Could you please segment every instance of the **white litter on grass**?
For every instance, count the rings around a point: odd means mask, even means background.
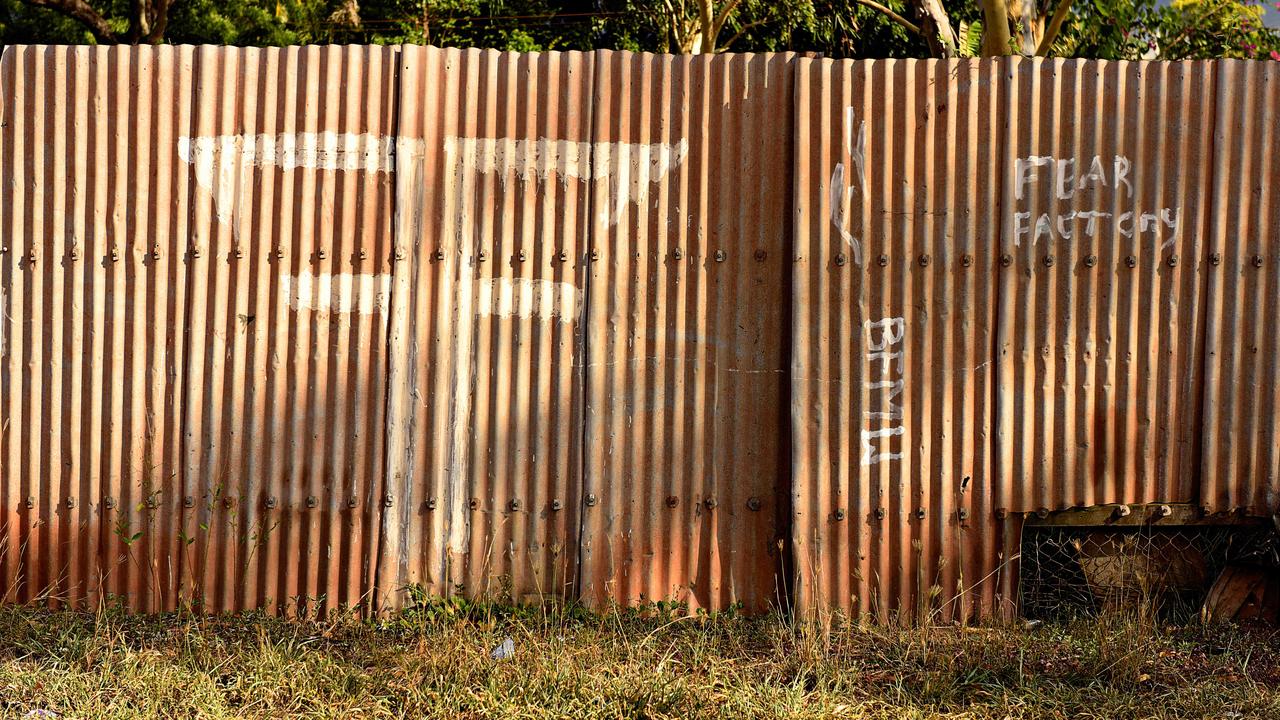
[[[508,636],[504,641],[492,650],[490,655],[492,660],[503,660],[514,656],[515,650],[514,641]]]

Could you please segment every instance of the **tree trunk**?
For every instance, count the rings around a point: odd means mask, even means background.
[[[1002,56],[1011,54],[1008,6],[1005,0],[979,0],[983,15],[983,31],[981,52],[982,56]]]
[[[956,35],[944,8],[939,0],[913,0],[917,13],[920,17],[920,28],[933,56],[943,58],[953,58],[957,56],[957,42]]]

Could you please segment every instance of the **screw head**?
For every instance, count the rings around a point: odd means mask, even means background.
[[[1126,267],[1132,268],[1136,267],[1137,262],[1137,258],[1133,255],[1128,255],[1125,260]]]
[[[237,258],[243,258],[243,251],[241,247],[237,246],[234,251],[234,256]]]
[[[520,510],[521,506],[520,500],[512,498],[509,502],[508,506],[509,506],[510,511],[515,512]]]
[[[32,496],[28,496],[25,501],[26,508],[31,509],[35,507],[35,498]]]
[[[958,519],[963,522],[968,520],[969,512],[967,508],[958,508]]]
[[[480,251],[477,256],[478,262],[485,262],[487,259],[487,253],[484,251]]]
[[[186,508],[190,508],[194,507],[194,497],[189,495],[184,497],[183,502],[183,506]]]
[[[590,253],[590,260],[595,261],[599,260],[599,251],[596,249],[592,249]]]
[[[995,511],[995,517],[1001,520],[1006,519],[1008,515],[1008,510],[1005,508],[997,508]]]
[[[397,247],[394,252],[394,260],[403,260],[405,257],[405,251],[401,248]]]
[[[874,517],[879,520],[884,518],[887,512],[881,507],[875,509],[874,513]]]
[[[1096,266],[1098,259],[1096,255],[1090,254],[1084,258],[1084,265],[1091,268]]]
[[[563,502],[559,499],[553,499],[550,505],[552,511],[560,511],[563,507]]]
[[[104,499],[103,504],[106,509],[113,509],[116,504],[114,497],[109,496]]]
[[[65,504],[68,509],[74,509],[76,506],[76,501],[74,497],[69,497],[65,499]]]
[[[327,251],[323,249],[319,249],[317,252],[317,257],[322,260],[327,258]]]
[[[673,251],[673,255],[674,259],[678,260],[682,259],[683,255],[681,248],[677,247]]]
[[[1000,262],[1003,267],[1010,267],[1013,263],[1013,255],[1006,253],[1001,256]]]
[[[889,264],[889,256],[886,254],[882,254],[877,258],[877,262],[879,266],[884,267]]]
[[[961,259],[961,263],[963,267],[970,267],[973,265],[974,259],[972,255],[967,253],[962,255]]]
[[[278,503],[277,498],[273,496],[269,496],[265,501],[265,507],[268,509],[273,509],[277,507]]]
[[[1263,267],[1264,260],[1261,255],[1255,255],[1252,260],[1254,267],[1259,268]]]
[[[520,250],[517,254],[517,258],[518,262],[523,262],[527,260],[527,255],[524,250]]]
[[[119,251],[118,247],[113,246],[111,250],[110,256],[112,261],[115,262],[119,260]]]
[[[354,509],[358,506],[358,501],[356,497],[349,497],[346,504],[348,508]]]
[[[469,500],[468,506],[471,510],[475,510],[479,508],[479,503],[478,499],[473,498]]]
[[[275,259],[283,259],[285,256],[284,250],[277,248],[274,253]]]
[[[709,497],[704,500],[704,504],[707,509],[714,509],[717,505],[717,501],[713,498]]]
[[[438,261],[442,261],[445,255],[442,249],[438,249],[434,251],[433,256],[434,260]]]
[[[1220,264],[1222,258],[1221,254],[1217,252],[1212,252],[1209,257],[1209,260],[1212,265],[1216,266]]]
[[[367,259],[367,252],[364,248],[360,248],[358,252],[358,259]]]
[[[724,250],[716,250],[714,254],[714,258],[716,262],[724,262],[727,256]]]
[[[435,498],[430,498],[426,500],[425,506],[428,511],[437,509],[437,502]]]
[[[843,266],[846,264],[847,260],[846,256],[842,253],[839,253],[835,256],[834,261],[837,266]]]
[[[1176,254],[1168,256],[1167,263],[1169,267],[1176,267],[1178,263],[1178,256]]]
[[[1044,257],[1043,261],[1046,267],[1051,267],[1055,264],[1056,260],[1055,255],[1049,254]]]
[[[79,252],[77,248],[73,247],[70,251],[69,256],[72,261],[77,261],[79,258]]]
[[[556,257],[559,262],[567,262],[567,253],[561,250]]]
[[[677,507],[678,503],[678,497],[675,495],[668,495],[665,500],[665,503],[668,508],[673,508]]]
[[[234,504],[234,498],[230,497],[225,497],[223,500],[223,504],[225,508],[232,508]]]
[[[767,260],[767,252],[762,249],[757,249],[754,254],[755,260],[761,262]]]
[[[160,245],[156,244],[153,246],[151,254],[152,258],[158,260],[161,256],[161,250]]]
[[[594,506],[598,503],[597,496],[593,493],[589,493],[585,498],[585,504],[588,506]]]
[[[923,254],[919,257],[918,262],[921,267],[926,267],[930,264],[931,260],[931,256],[928,254]]]
[[[835,521],[843,521],[846,517],[846,512],[843,508],[835,509],[833,516]]]
[[[390,494],[385,494],[383,498],[382,503],[384,507],[392,507],[394,503],[394,497]]]
[[[762,507],[762,501],[757,497],[753,496],[748,499],[747,503],[747,507],[750,511],[755,512],[759,511]]]
[[[918,508],[915,514],[918,519],[924,519],[926,516],[926,512],[925,508]]]
[[[1041,519],[1047,518],[1050,514],[1048,508],[1044,507],[1040,507],[1036,512],[1037,517]]]

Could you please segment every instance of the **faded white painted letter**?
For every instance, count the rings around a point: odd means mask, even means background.
[[[901,341],[905,331],[905,318],[898,317],[896,318],[887,318],[877,321],[865,321],[864,326],[867,336],[868,351],[884,351],[889,347]],[[876,329],[881,330],[880,342],[876,342],[873,334]]]

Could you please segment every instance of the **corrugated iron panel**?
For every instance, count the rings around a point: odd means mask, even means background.
[[[785,585],[779,576],[778,490],[785,487],[783,407],[786,298],[784,277],[790,242],[789,213],[792,84],[791,55],[662,56],[600,51],[596,70],[592,214],[593,257],[588,292],[586,454],[581,594],[590,603],[680,600],[697,607],[722,608],[740,601],[750,610],[766,609]]]
[[[998,435],[1002,488],[998,504],[1015,512],[1117,502],[1193,502],[1201,401],[1205,193],[1209,183],[1213,88],[1212,66],[1207,63],[1117,63],[1035,59],[1015,62],[1010,68],[1007,157],[1004,165],[1002,249],[1012,263],[1000,270]]]
[[[1006,565],[1017,545],[1016,520],[997,520],[991,501],[994,476],[991,440],[994,388],[992,353],[1001,193],[1005,106],[1001,92],[1006,64],[998,61],[902,61],[846,62],[798,60],[796,72],[796,247],[794,267],[792,401],[794,537],[798,604],[808,612],[840,611],[878,616],[939,610],[944,617],[965,616],[1012,597],[1012,568]]]
[[[411,582],[436,592],[451,592],[458,583],[469,593],[510,592],[516,599],[571,592],[576,569],[581,453],[581,323],[587,243],[592,56],[578,53],[519,54],[477,50],[405,48],[399,128],[397,259],[394,270],[388,490],[390,503],[379,584],[384,598]]]
[[[186,272],[183,261],[188,213],[188,177],[172,146],[192,126],[192,48],[10,47],[0,62],[0,247],[0,506],[4,507],[3,560],[4,600],[28,600],[44,594],[74,603],[117,596],[133,607],[148,611],[176,605],[180,558],[178,494],[180,424],[182,419]]]
[[[193,130],[188,137],[167,138],[155,151],[186,162],[192,188],[192,226],[178,254],[189,266],[183,491],[164,500],[166,512],[181,513],[190,545],[183,560],[195,594],[216,610],[326,602],[329,608],[370,599],[380,524],[386,382],[388,298],[390,284],[397,50],[378,47],[293,47],[281,49],[200,48],[195,54]]]
[[[1271,64],[1242,61],[1220,61],[1214,67],[1217,81],[1216,126],[1213,152],[1212,223],[1208,233],[1208,297],[1206,310],[1204,436],[1200,503],[1212,511],[1244,510],[1251,514],[1280,513],[1280,430],[1277,409],[1280,405],[1280,335],[1276,330],[1276,318],[1280,316],[1280,194],[1280,155],[1275,138],[1274,118],[1280,117],[1280,69]]]

